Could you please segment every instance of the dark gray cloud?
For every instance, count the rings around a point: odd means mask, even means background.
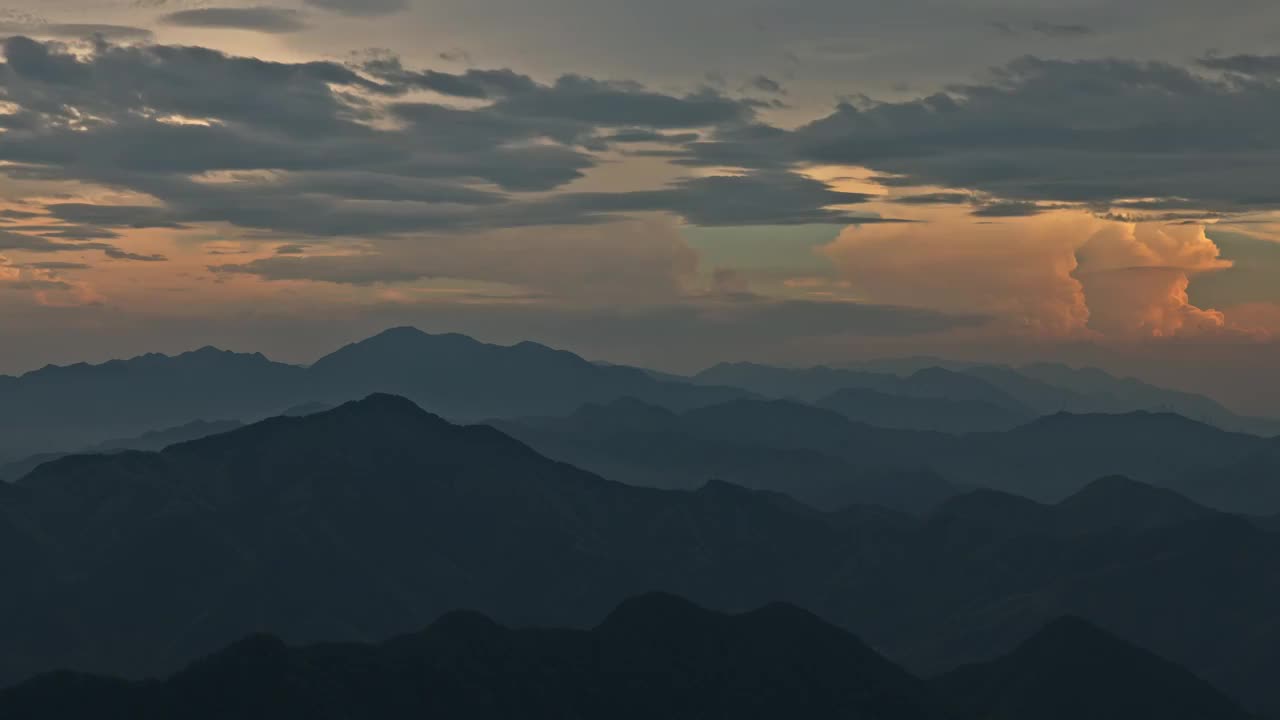
[[[938,193],[925,193],[896,197],[892,201],[899,204],[914,205],[957,204],[969,204],[975,200],[973,193],[955,192],[940,192]]]
[[[608,135],[603,139],[612,143],[656,143],[680,145],[697,141],[701,137],[696,133],[665,133],[642,128],[624,128]]]
[[[162,23],[176,26],[247,30],[275,34],[291,33],[305,29],[306,25],[300,13],[287,9],[261,6],[257,7],[209,7],[178,11],[164,15],[160,19]]]
[[[86,23],[82,24],[0,21],[0,36],[17,35],[75,40],[84,39],[99,38],[109,41],[125,42],[130,41],[145,41],[151,39],[152,35],[151,31],[143,28],[119,25]]]
[[[1038,21],[1031,23],[1029,27],[1032,31],[1045,36],[1057,38],[1070,37],[1076,37],[1092,35],[1095,31],[1092,27],[1083,24],[1057,23]]]
[[[873,197],[867,194],[835,191],[822,182],[791,172],[757,172],[737,176],[714,176],[681,180],[667,189],[626,193],[579,193],[566,195],[551,201],[557,204],[591,212],[665,211],[679,215],[692,224],[707,226],[766,225],[884,222],[881,218],[861,218],[837,207],[865,203]]]
[[[1269,76],[1280,75],[1280,55],[1268,55],[1241,54],[1228,56],[1209,56],[1198,60],[1199,65],[1211,69],[1256,76]]]
[[[399,89],[421,89],[461,98],[485,99],[535,90],[537,85],[533,79],[508,69],[491,70],[472,69],[460,74],[456,74],[432,70],[416,71],[406,69],[398,57],[390,56],[372,59],[361,64],[361,69]]]
[[[1019,201],[1010,201],[1006,202],[996,202],[983,205],[972,211],[971,216],[989,218],[1014,217],[1024,217],[1036,215],[1045,212],[1045,208],[1033,202]]]
[[[1026,57],[997,70],[990,83],[955,86],[946,92],[906,102],[843,104],[832,114],[790,133],[781,133],[765,146],[745,147],[722,143],[706,149],[693,145],[690,163],[746,165],[774,165],[782,158],[867,166],[887,174],[880,178],[889,185],[967,188],[1004,200],[1103,203],[1132,198],[1179,198],[1206,210],[1236,211],[1280,206],[1280,194],[1267,190],[1274,168],[1280,164],[1280,85],[1239,77],[1209,77],[1175,65],[1117,60],[1062,61]]]
[[[163,256],[154,255],[146,256],[129,253],[111,244],[100,242],[64,242],[42,235],[32,235],[7,231],[0,231],[0,251],[9,250],[40,254],[68,252],[77,252],[100,251],[110,258],[124,260],[159,261],[166,260]]]
[[[764,75],[757,75],[749,82],[749,87],[757,91],[773,94],[786,94],[786,91],[780,83]]]
[[[307,5],[321,9],[350,16],[361,17],[370,17],[386,15],[396,13],[407,9],[409,5],[409,0],[304,0]]]
[[[698,146],[704,132],[735,148],[782,132],[754,122],[754,104],[705,89],[682,95],[663,94],[630,82],[606,82],[571,74],[546,85],[509,70],[472,70],[457,74],[409,70],[389,55],[353,67],[324,62],[274,63],[191,47],[96,45],[90,55],[75,55],[58,46],[16,37],[5,42],[0,88],[25,121],[0,137],[0,159],[10,163],[3,172],[25,180],[76,180],[152,196],[154,205],[122,206],[51,203],[47,211],[64,222],[89,228],[178,227],[197,222],[226,222],[243,227],[307,236],[378,235],[525,225],[598,223],[637,210],[669,212],[707,224],[832,222],[849,216],[826,206],[865,201],[779,168],[736,177],[690,179],[657,191],[528,199],[523,194],[554,190],[577,179],[600,162],[596,153],[615,144],[643,142]],[[488,102],[471,108],[398,99],[407,92],[425,89]],[[206,181],[215,172],[223,181]]]
[[[103,251],[107,258],[118,260],[124,260],[142,262],[163,262],[167,261],[167,257],[159,254],[153,254],[147,255],[128,252],[115,248],[105,248]]]
[[[93,266],[84,263],[50,261],[46,262],[23,263],[20,267],[39,270],[54,271],[61,271],[84,270],[89,269]]]

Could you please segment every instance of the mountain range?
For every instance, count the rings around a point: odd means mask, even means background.
[[[588,627],[627,597],[663,590],[722,611],[741,611],[779,601],[796,604],[853,633],[919,676],[933,676],[961,665],[990,661],[1062,615],[1078,616],[1188,668],[1256,711],[1280,712],[1274,675],[1280,656],[1280,535],[1258,522],[1204,508],[1172,492],[1129,480],[1103,479],[1053,506],[990,490],[961,493],[919,516],[867,505],[823,513],[780,495],[713,481],[695,490],[657,490],[616,483],[545,456],[491,426],[456,426],[401,398],[378,394],[319,414],[276,418],[155,452],[66,457],[39,467],[16,484],[0,484],[0,559],[10,591],[0,596],[0,684],[59,667],[135,678],[165,674],[254,631],[269,630],[289,643],[370,642],[425,626],[452,608],[468,608],[512,625]],[[718,409],[715,422],[736,413]]]
[[[1118,720],[1149,716],[1172,720],[1244,720],[1248,716],[1237,704],[1188,672],[1074,617],[1055,621],[1005,657],[983,665],[970,666],[931,681],[920,680],[884,658],[854,636],[794,606],[776,603],[738,616],[712,612],[670,595],[645,595],[624,602],[592,630],[509,629],[476,612],[450,612],[423,631],[379,643],[291,647],[271,635],[253,635],[196,662],[162,682],[139,683],[66,673],[43,676],[0,694],[0,716],[13,720],[116,719],[196,720],[234,717],[249,720],[454,717],[497,718],[675,718],[861,718],[869,720],[1069,719]]]
[[[744,398],[796,399],[840,412],[853,420],[883,427],[961,433],[1010,430],[1041,416],[1064,412],[1079,414],[1122,414],[1135,411],[1172,412],[1232,431],[1269,436],[1280,435],[1280,423],[1237,416],[1208,398],[1167,390],[1093,370],[1046,365],[1017,368],[974,366],[957,369],[909,366],[909,375],[829,368],[791,369],[744,364],[718,366],[690,378],[592,362],[567,352],[528,342],[508,347],[482,343],[460,334],[430,335],[412,328],[395,328],[337,350],[306,367],[277,363],[257,354],[240,354],[207,348],[171,357],[153,354],[95,365],[50,366],[18,377],[0,376],[0,461],[10,462],[39,454],[78,451],[115,438],[130,437],[200,421],[228,420],[251,422],[309,403],[333,405],[377,392],[401,395],[436,413],[456,421],[471,422],[487,418],[566,415],[585,405],[631,398],[679,412]]]
[[[793,401],[743,398],[678,414],[630,400],[586,407],[566,417],[495,420],[490,423],[548,455],[618,480],[645,486],[690,488],[714,478],[749,487],[786,493],[826,510],[852,503],[872,503],[913,511],[927,510],[960,490],[987,487],[1050,502],[1065,498],[1099,477],[1122,474],[1152,485],[1175,489],[1204,504],[1232,512],[1263,514],[1280,512],[1280,441],[1227,431],[1172,414],[1139,412],[1122,415],[1077,415],[1062,413],[1040,418],[1009,431],[959,435],[878,427],[851,420],[839,412]]]
[[[76,451],[114,438],[135,436],[200,420],[222,419],[252,422],[310,402],[332,405],[379,392],[401,395],[452,419],[466,421],[489,417],[568,413],[584,404],[630,396],[664,407],[686,409],[743,396],[746,391],[656,380],[640,369],[593,364],[573,354],[528,342],[509,347],[485,344],[462,335],[430,335],[411,328],[397,328],[340,349],[306,368],[274,362],[258,354],[239,354],[208,348],[172,357],[154,354],[97,365],[50,366],[19,377],[0,377],[0,457],[13,460],[41,453]]]

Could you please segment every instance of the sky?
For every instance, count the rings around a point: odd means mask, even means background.
[[[0,373],[213,344],[298,363],[393,325],[462,332],[496,343],[535,339],[600,359],[684,372],[727,359],[805,365],[910,355],[1011,364],[1047,360],[1096,366],[1216,397],[1241,412],[1280,415],[1280,237],[1280,4],[1259,1],[1147,0],[788,0],[260,0],[9,0],[0,17]]]

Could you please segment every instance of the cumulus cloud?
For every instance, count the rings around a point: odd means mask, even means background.
[[[178,11],[164,15],[160,19],[162,23],[175,26],[247,30],[275,34],[291,33],[305,29],[306,25],[300,13],[287,9],[260,6],[258,7],[209,7]]]
[[[952,312],[970,311],[989,314],[1003,330],[1030,335],[1118,340],[1195,335],[1232,329],[1224,312],[1196,307],[1187,291],[1194,276],[1230,268],[1202,227],[1108,221],[1080,212],[1058,211],[994,224],[972,224],[949,217],[925,224],[904,226],[874,226],[848,230],[823,250],[855,291],[874,302],[896,303]]]

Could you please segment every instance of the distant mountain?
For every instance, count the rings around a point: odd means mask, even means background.
[[[718,483],[683,494],[620,485],[548,459],[490,427],[456,427],[401,398],[374,396],[315,416],[276,419],[155,452],[69,457],[40,466],[0,501],[0,520],[50,559],[26,580],[30,594],[0,594],[0,678],[61,666],[135,674],[161,672],[255,629],[268,628],[292,641],[369,640],[420,626],[452,607],[472,607],[508,621],[575,624],[602,614],[622,597],[654,589],[671,590],[727,609],[792,598],[838,556],[833,531],[795,502]],[[6,587],[24,586],[7,574]]]
[[[89,446],[111,438],[135,436],[155,429],[178,426],[200,418],[251,419],[277,413],[305,394],[306,374],[303,369],[270,361],[259,354],[238,354],[208,348],[176,356],[149,355],[97,365],[52,366],[0,382],[0,452],[23,457],[40,452],[66,451]]]
[[[812,402],[844,390],[867,390],[889,395],[995,406],[1028,419],[1034,415],[1025,405],[999,388],[976,377],[937,367],[921,369],[905,377],[889,374],[819,367],[800,369],[770,367],[745,363],[718,365],[696,375],[694,379],[700,383],[739,387],[771,398],[794,399]]]
[[[85,448],[73,454],[106,454],[128,450],[143,451],[159,451],[171,445],[234,430],[244,425],[240,421],[196,421],[172,428],[144,433],[138,437],[105,441]],[[40,465],[74,453],[46,453],[0,465],[0,481],[17,481]]]
[[[1260,452],[1269,441],[1252,435],[1232,433],[1173,414],[1139,412],[1122,415],[1077,415],[1062,413],[1042,418],[1007,433],[987,433],[966,436],[961,443],[930,457],[930,466],[948,480],[958,484],[999,489],[1050,502],[1074,493],[1095,477],[1120,474],[1154,485],[1176,488],[1192,494],[1193,499],[1236,512],[1267,512],[1267,505],[1241,503],[1238,493],[1234,502],[1215,502],[1233,499],[1228,493],[1215,494],[1184,479],[1215,471]]]
[[[1212,399],[1199,395],[1154,386],[1133,378],[1118,378],[1097,368],[1073,368],[1062,364],[1043,363],[1024,366],[1016,369],[1019,374],[1072,392],[1085,399],[1085,403],[1075,412],[1122,413],[1143,410],[1153,412],[1174,413],[1227,430],[1269,436],[1280,435],[1280,419],[1266,419],[1239,416]],[[988,379],[981,371],[969,370]]]
[[[1224,514],[1198,504],[1175,492],[1141,483],[1121,476],[1112,476],[1095,481],[1076,493],[1053,505],[1041,504],[1023,497],[992,490],[979,490],[959,495],[944,502],[929,515],[930,523],[964,527],[986,534],[1078,536],[1118,531],[1135,532],[1171,528],[1224,517]]]
[[[1003,431],[1012,429],[1033,419],[1033,415],[982,401],[968,401],[939,398],[902,396],[872,390],[856,389],[844,389],[816,401],[817,406],[837,412],[854,421],[890,428],[909,429],[955,433]]]
[[[1174,413],[1228,430],[1266,436],[1280,435],[1280,420],[1242,417],[1204,396],[1157,387],[1131,378],[1118,378],[1095,368],[1074,369],[1064,365],[1042,364],[1013,368],[1005,366],[953,363],[929,357],[861,364],[855,367],[780,368],[746,363],[723,363],[697,374],[695,382],[740,387],[770,398],[790,398],[814,403],[841,391],[865,391],[900,397],[981,404],[968,409],[984,431],[1008,428],[989,419],[990,406],[1000,407],[1023,423],[1037,416],[1067,412],[1077,414],[1126,414],[1134,412]],[[852,417],[878,425],[946,430],[959,424],[955,421],[938,420],[939,428],[915,421],[904,425],[898,409],[889,407],[883,421],[864,411]],[[962,416],[963,407],[939,408],[940,417]]]
[[[628,484],[677,489],[695,489],[713,478],[750,488],[784,493],[821,509],[838,509],[854,504],[874,504],[914,512],[928,509],[957,491],[932,472],[912,467],[919,443],[948,440],[854,424],[834,413],[784,401],[741,400],[679,414],[628,398],[603,405],[587,405],[566,417],[490,421],[494,426],[527,443],[544,454]]]
[[[1183,668],[1116,638],[1081,618],[1068,617],[1053,622],[1007,656],[988,663],[960,668],[933,681],[934,688],[955,707],[957,720],[1132,720],[1136,718],[1160,718],[1164,720],[1248,720],[1251,716],[1235,702]]]
[[[1173,484],[1175,488],[1212,506],[1248,513],[1273,513],[1280,509],[1280,438],[1259,442],[1248,454],[1208,470],[1200,468],[1181,474]]]
[[[593,364],[573,354],[528,342],[509,347],[485,344],[461,335],[430,335],[411,328],[396,328],[338,350],[307,368],[273,362],[258,354],[239,354],[208,348],[172,357],[154,354],[96,365],[51,366],[19,377],[0,377],[0,457],[12,461],[43,453],[67,453],[106,441],[211,418],[252,421],[279,414],[332,406],[377,392],[400,394],[444,416],[462,420],[509,415],[547,415],[568,413],[583,404],[633,396],[663,407],[686,409],[748,395],[747,391],[657,380],[643,370]]]
[[[630,484],[675,488],[694,488],[711,478],[786,493],[822,509],[869,502],[915,512],[929,508],[961,488],[987,487],[1051,503],[1073,494],[1101,476],[1123,475],[1151,485],[1176,490],[1220,510],[1266,515],[1280,510],[1280,443],[1245,434],[1228,432],[1172,414],[1083,415],[1061,414],[1043,417],[1007,432],[975,432],[960,436],[926,431],[878,427],[855,421],[832,409],[783,400],[738,399],[677,414],[632,400],[588,406],[563,418],[529,418],[491,422],[548,455]],[[953,401],[920,401],[935,406]]]
[[[807,368],[780,368],[748,363],[722,363],[694,375],[694,381],[702,384],[740,387],[766,397],[778,399],[785,398],[813,401],[843,389],[868,389],[886,391],[895,386],[900,378],[891,374],[838,369],[822,366]]]
[[[825,514],[778,495],[713,481],[695,491],[665,491],[622,485],[555,461],[491,427],[455,426],[399,397],[375,396],[321,414],[272,420],[155,452],[67,458],[43,465],[16,485],[0,485],[0,559],[7,587],[0,601],[0,684],[59,667],[140,677],[161,674],[264,628],[290,642],[373,641],[424,626],[453,607],[472,608],[507,624],[580,627],[593,624],[624,598],[659,589],[719,610],[738,611],[779,601],[797,604],[856,634],[894,660],[923,675],[994,658],[1060,615],[1078,615],[1179,663],[1258,710],[1280,710],[1274,671],[1280,660],[1280,535],[1237,517],[1197,509],[1162,492],[1119,481],[1103,482],[1056,506],[1042,507],[985,490],[950,502],[921,518],[863,506]],[[833,414],[784,402],[776,423],[753,432],[777,435],[792,448],[842,437],[817,421]],[[731,418],[759,410],[744,404],[681,414],[732,438]],[[836,415],[834,427],[855,425]]]
[[[662,381],[639,369],[595,364],[571,353],[528,342],[509,347],[485,344],[463,335],[430,335],[412,328],[395,328],[364,341],[347,346],[317,361],[308,371],[313,382],[327,393],[324,397],[341,401],[377,392],[404,396],[437,413],[460,421],[503,416],[566,414],[586,403],[607,401],[632,396],[658,406],[684,410],[745,395],[742,390]]]
[[[1244,720],[1249,717],[1237,704],[1185,670],[1074,617],[1056,620],[1007,656],[986,664],[964,667],[926,684],[874,652],[855,637],[793,606],[776,604],[742,615],[715,614],[673,596],[649,595],[626,601],[593,630],[511,630],[473,612],[450,612],[422,632],[374,645],[321,645],[295,648],[270,635],[253,635],[199,661],[163,682],[136,683],[65,673],[44,676],[0,693],[0,716],[13,720],[131,719],[188,720],[231,718],[272,720],[368,717],[390,720],[430,717],[501,718],[690,718],[865,718],[869,720],[1127,720],[1144,716],[1180,720]]]
[[[653,595],[626,601],[594,630],[510,630],[475,612],[450,612],[423,632],[376,645],[331,645],[291,648],[273,636],[255,635],[200,661],[162,683],[135,684],[64,674],[44,677],[0,694],[0,716],[14,720],[78,718],[144,718],[183,720],[238,718],[253,720],[376,718],[390,720],[430,717],[507,720],[513,718],[609,718],[647,720],[654,718],[866,718],[870,720],[939,720],[947,718],[928,686],[876,654],[854,637],[793,606],[775,605],[735,617],[706,611],[674,597]]]

